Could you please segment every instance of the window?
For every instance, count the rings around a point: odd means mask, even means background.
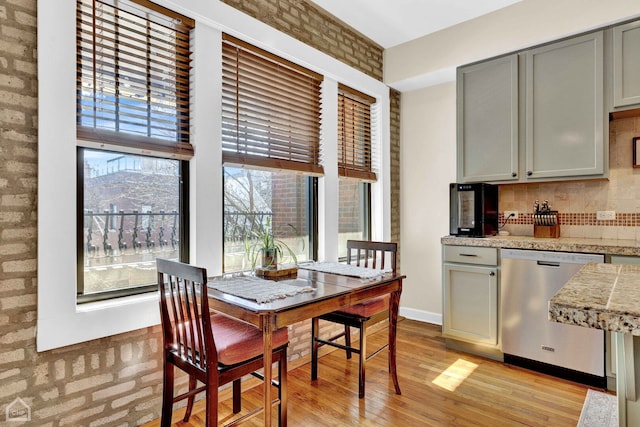
[[[225,34],[223,40],[222,144],[224,169],[224,271],[251,269],[261,264],[244,246],[252,246],[258,234],[270,225],[275,236],[295,253],[298,262],[314,257],[314,227],[316,215],[315,176],[323,173],[320,156],[320,121],[322,76]],[[295,261],[285,257],[284,263]]]
[[[287,60],[305,64],[333,78],[323,81],[322,88],[329,88],[333,99],[335,79],[344,78],[376,97],[372,132],[380,153],[377,181],[371,184],[372,237],[382,239],[389,235],[388,158],[388,132],[376,132],[376,126],[388,121],[388,86],[316,50],[293,38],[266,26],[256,25],[254,19],[220,2],[214,2],[208,7],[195,10],[184,1],[179,9],[186,14],[201,18],[207,25],[194,25],[191,36],[194,61],[190,65],[191,89],[189,128],[198,130],[189,134],[189,141],[194,147],[194,156],[186,163],[181,156],[162,151],[157,137],[153,149],[118,145],[105,138],[98,141],[77,138],[78,75],[77,70],[77,33],[78,13],[77,2],[41,1],[38,5],[38,155],[38,288],[37,301],[38,311],[36,345],[37,351],[44,351],[156,325],[159,321],[157,293],[151,292],[100,301],[78,303],[78,237],[83,209],[78,199],[82,186],[78,186],[78,150],[92,150],[106,155],[137,155],[141,160],[169,159],[180,162],[180,178],[190,178],[188,193],[182,196],[181,201],[189,201],[190,210],[180,212],[181,220],[191,230],[181,229],[183,235],[191,237],[189,243],[189,261],[207,268],[211,275],[223,273],[223,210],[220,205],[223,195],[222,147],[211,135],[222,135],[221,107],[222,103],[222,35],[224,30],[236,32],[249,40],[260,40],[260,47],[281,52]],[[331,245],[320,244],[318,256],[313,251],[315,243],[311,241],[307,247],[313,259],[334,260],[338,229],[337,215],[324,215],[316,219],[313,206],[306,212],[300,211],[309,218],[311,230],[323,229],[322,239]],[[316,190],[314,173],[292,171],[300,180],[311,181],[309,201],[319,192],[320,208],[324,212],[335,209],[325,204],[337,205],[338,182],[332,177]],[[337,101],[322,104],[322,117],[337,117]],[[325,135],[337,135],[336,120],[328,120],[323,124]],[[337,157],[337,146],[322,146],[322,151]],[[94,235],[93,242],[102,247],[101,236]],[[184,25],[191,25],[189,19],[176,17],[174,25],[179,18]],[[242,166],[246,170],[260,170],[259,166]],[[82,13],[82,17],[92,18],[92,13]],[[312,241],[318,231],[312,231],[309,236]],[[110,229],[109,238],[116,236]],[[189,172],[183,164],[191,165]],[[167,139],[171,147],[175,141]],[[115,230],[120,226],[116,219]]]
[[[376,99],[341,84],[338,87],[338,169],[340,177],[339,186],[339,222],[338,226],[339,240],[339,250],[338,254],[340,258],[346,257],[346,241],[351,239],[358,240],[366,240],[371,238],[371,188],[370,183],[376,181],[374,147],[372,142],[371,106]]]
[[[77,76],[78,200],[78,302],[86,302],[155,290],[155,257],[186,260],[186,226],[184,222],[188,179],[186,160],[194,154],[189,139],[189,38],[193,24],[190,20],[143,0],[96,0],[79,0],[77,4]]]
[[[275,237],[294,253],[296,262],[308,261],[312,257],[314,228],[313,219],[315,215],[315,178],[286,171],[259,170],[248,168],[224,167],[224,272],[245,271],[260,266],[260,259],[246,251],[245,244],[253,244],[258,233],[269,225],[273,231]],[[282,263],[293,263],[294,261],[288,250],[284,250]]]

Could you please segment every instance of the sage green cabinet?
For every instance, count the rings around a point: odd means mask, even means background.
[[[503,181],[517,179],[518,173],[518,54],[508,56],[461,68],[457,72],[457,144],[458,178],[459,182]]]
[[[625,107],[640,103],[640,20],[622,25],[613,28],[613,107]]]
[[[605,171],[604,116],[603,32],[599,31],[526,51],[525,55],[526,61],[526,179],[603,175]]]
[[[526,50],[506,56],[458,68],[457,80],[457,178],[459,182],[537,182],[567,179],[600,178],[608,174],[608,157],[607,116],[604,111],[604,56],[603,30]]]
[[[465,246],[443,246],[443,328],[442,333],[444,337],[493,348],[499,348],[498,319],[498,272],[497,249]]]

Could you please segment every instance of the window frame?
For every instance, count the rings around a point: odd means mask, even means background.
[[[77,271],[76,275],[78,304],[157,291],[157,285],[152,283],[87,294],[84,293],[85,257],[83,229],[84,219],[84,151],[88,149],[105,152],[126,154],[132,152],[144,157],[166,158],[178,161],[180,166],[179,199],[180,222],[183,223],[188,202],[183,196],[188,193],[188,166],[185,161],[194,155],[189,133],[190,99],[191,32],[195,27],[194,20],[146,0],[76,0],[77,55],[76,59],[77,85],[76,123],[77,141]],[[187,244],[188,231],[180,227],[179,259],[188,262],[188,254],[182,250]]]
[[[108,291],[84,294],[83,290],[84,282],[84,245],[86,244],[84,232],[84,164],[81,152],[89,148],[77,146],[77,218],[76,222],[77,228],[77,278],[76,282],[77,290],[77,303],[81,304],[143,294],[158,291],[156,282]],[[178,247],[180,262],[189,262],[189,180],[189,162],[185,160],[177,160],[179,164],[179,176],[180,181],[178,199],[179,197],[179,242]],[[104,150],[113,153],[121,152]]]
[[[305,65],[324,75],[322,141],[325,176],[318,179],[318,260],[337,261],[337,153],[335,138],[336,123],[337,77],[345,84],[376,96],[379,127],[375,137],[380,149],[380,176],[372,188],[372,239],[390,239],[390,161],[389,88],[382,83],[313,48],[278,31],[221,2],[206,3],[195,0],[174,1],[160,0],[156,3],[197,19],[194,37],[194,63],[191,73],[198,90],[192,92],[193,115],[191,119],[192,139],[195,155],[190,161],[189,238],[190,262],[206,268],[211,275],[222,274],[222,245],[210,244],[222,239],[222,211],[220,204],[222,193],[221,150],[211,135],[220,135],[220,124],[210,117],[220,117],[221,54],[220,47],[223,31],[291,60]],[[38,274],[36,348],[39,352],[152,326],[159,325],[158,294],[152,293],[78,305],[76,299],[76,62],[75,0],[38,0],[38,163],[38,225],[33,232],[38,241],[38,256],[33,262]]]

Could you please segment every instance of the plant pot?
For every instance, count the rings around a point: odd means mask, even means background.
[[[277,248],[271,248],[269,249],[262,249],[262,268],[267,269],[277,269]]]

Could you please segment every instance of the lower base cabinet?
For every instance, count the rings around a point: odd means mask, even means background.
[[[443,336],[475,345],[499,348],[498,299],[498,279],[497,250],[493,248],[487,248],[456,246],[444,246],[443,285]]]

